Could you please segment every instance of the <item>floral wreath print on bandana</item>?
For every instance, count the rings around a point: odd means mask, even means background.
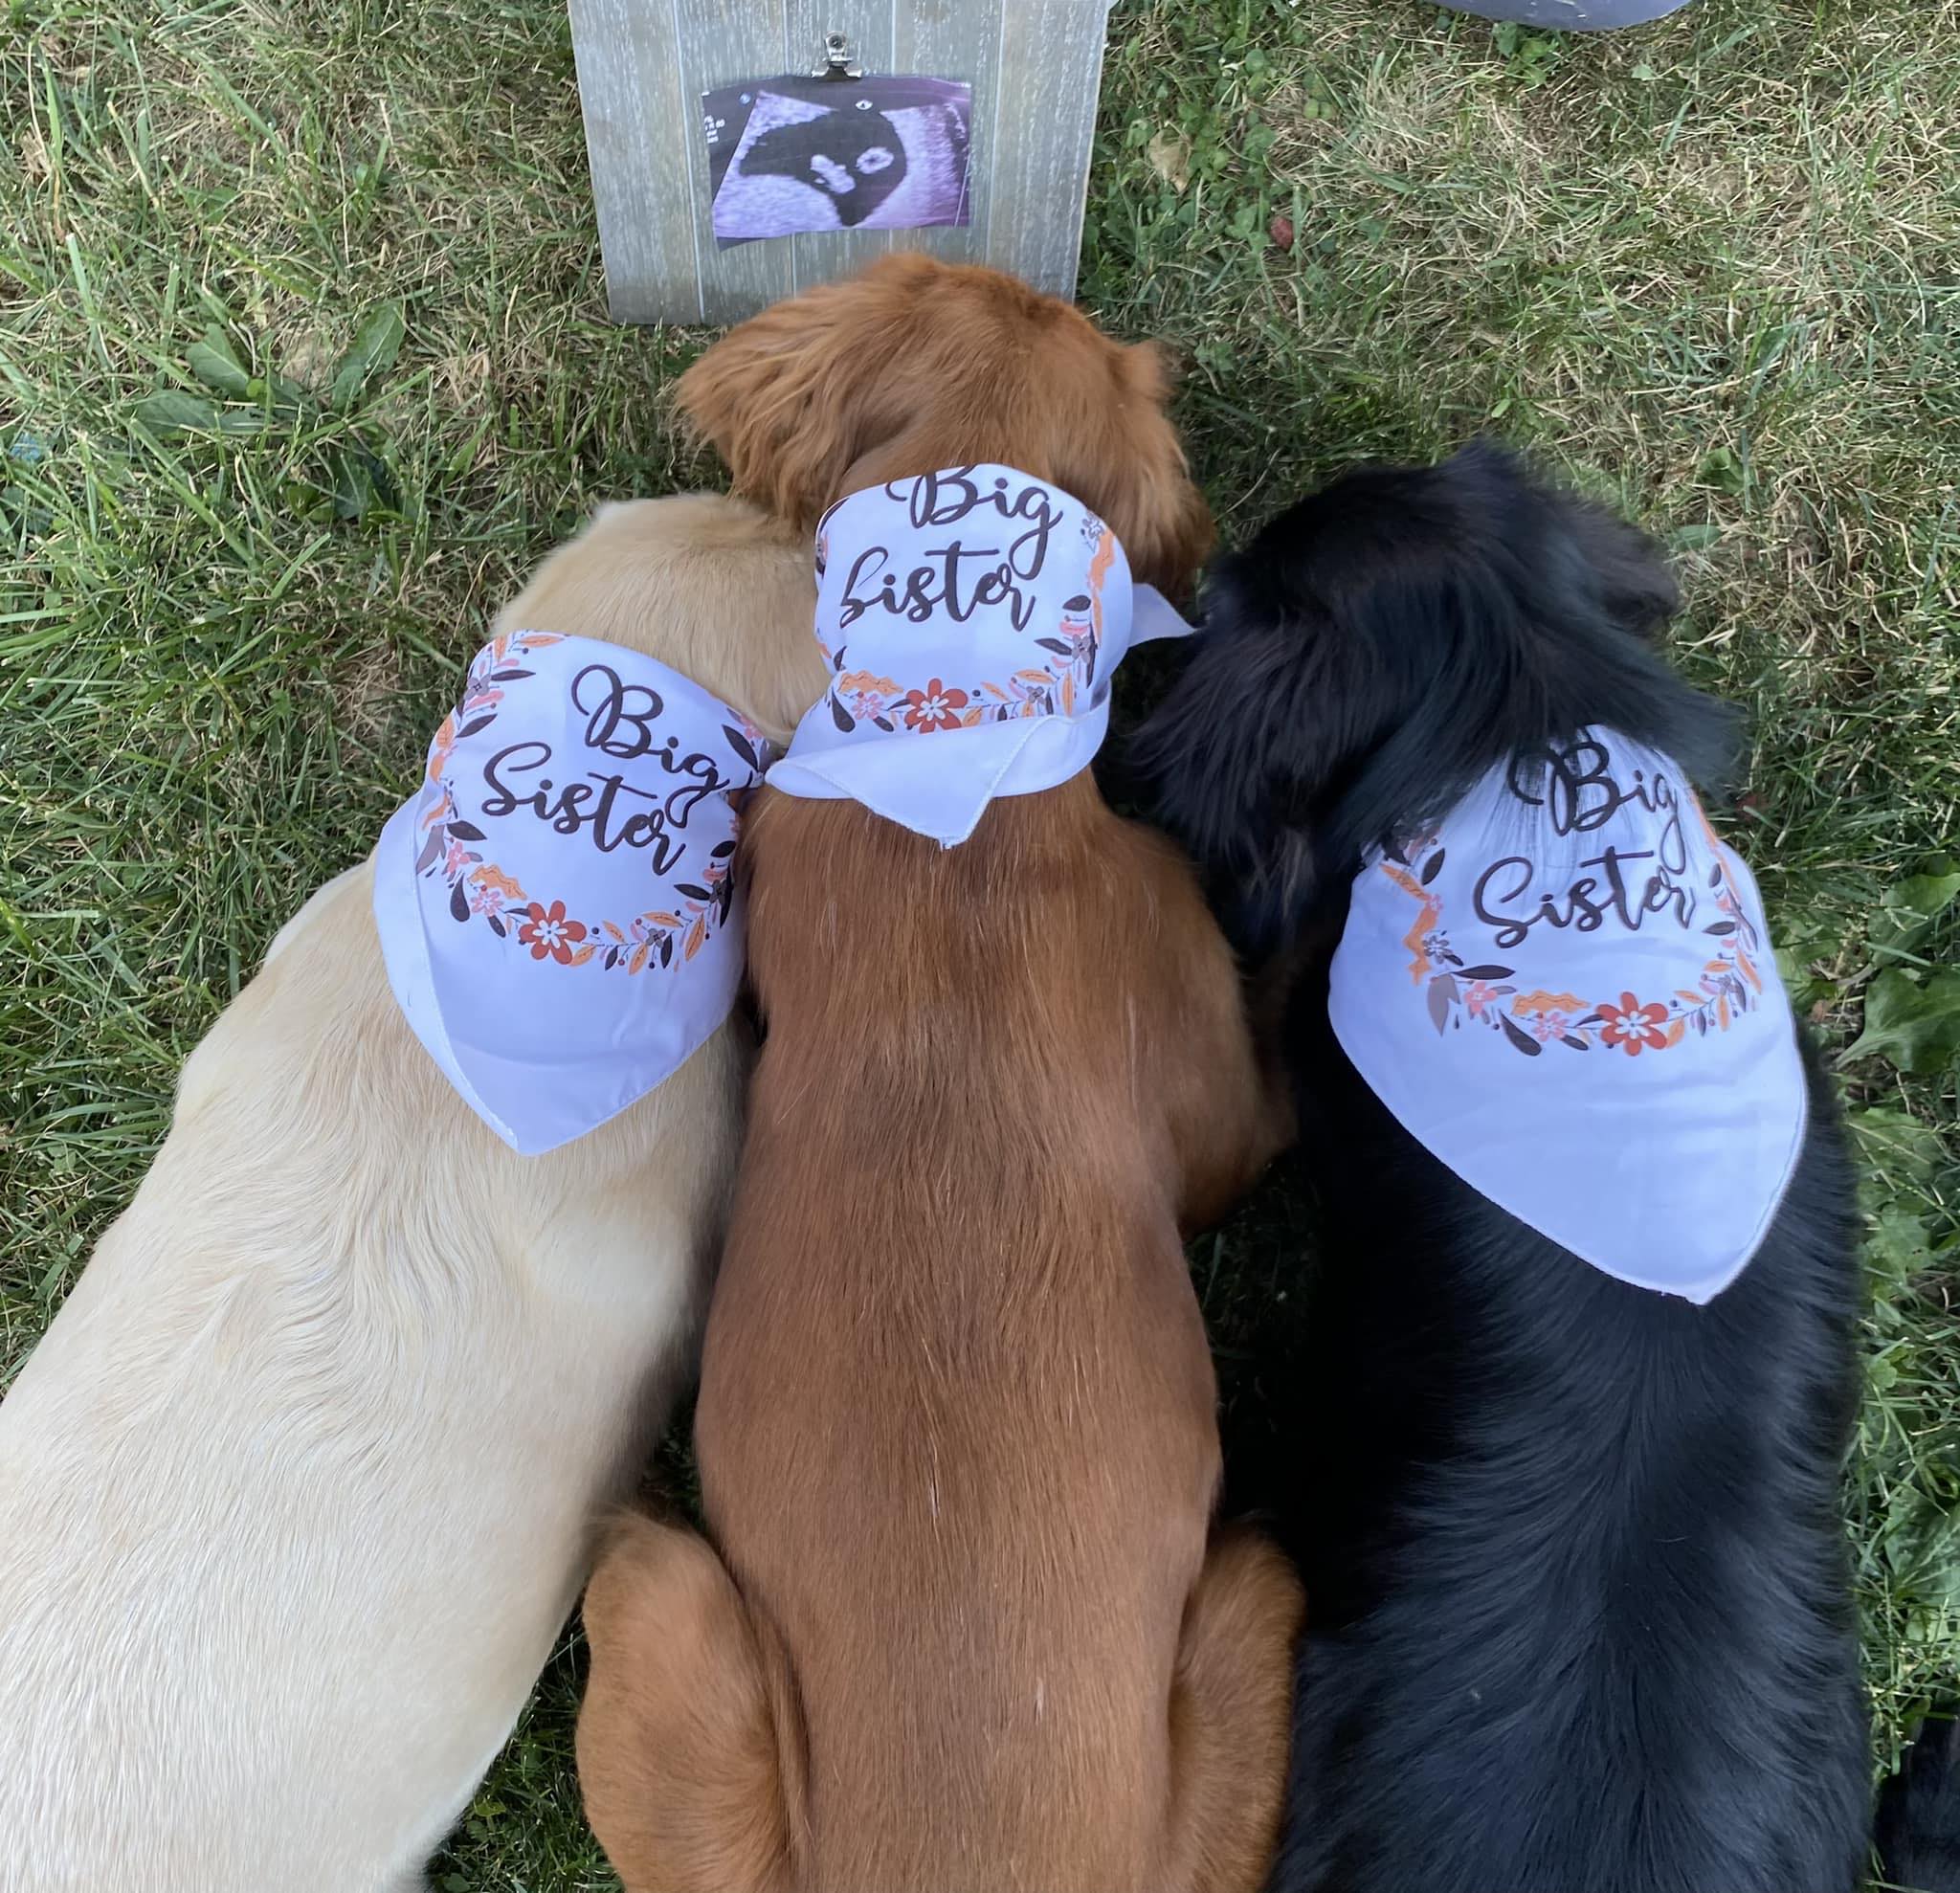
[[[1634,767],[1625,785],[1614,778],[1609,748],[1590,733],[1507,769],[1507,788],[1518,801],[1546,811],[1554,833],[1562,836],[1603,826],[1629,802],[1661,820],[1656,861],[1635,889],[1623,870],[1630,857],[1609,844],[1597,864],[1603,872],[1570,886],[1562,918],[1556,896],[1541,896],[1535,916],[1504,910],[1491,940],[1500,947],[1522,945],[1536,924],[1593,930],[1612,917],[1633,931],[1650,915],[1669,913],[1686,929],[1712,904],[1715,917],[1698,929],[1712,945],[1693,990],[1682,986],[1644,999],[1629,989],[1592,1000],[1566,991],[1519,991],[1513,967],[1491,962],[1468,966],[1452,947],[1443,900],[1432,890],[1448,858],[1435,831],[1389,846],[1376,870],[1419,904],[1406,936],[1412,982],[1425,985],[1427,1011],[1438,1034],[1471,1021],[1500,1034],[1514,1050],[1535,1058],[1550,1043],[1577,1052],[1613,1047],[1631,1057],[1679,1046],[1689,1033],[1724,1032],[1758,1003],[1765,987],[1754,958],[1762,953],[1762,935],[1740,895],[1721,844],[1696,797],[1661,771]],[[1529,857],[1512,855],[1496,859],[1479,874],[1472,896],[1479,920],[1493,921],[1487,903],[1523,885],[1515,870],[1529,870]],[[1690,866],[1682,824],[1684,813],[1693,819],[1714,863],[1705,872],[1705,901],[1682,880]]]
[[[826,702],[838,730],[849,732],[864,722],[886,733],[929,733],[1042,715],[1073,715],[1093,690],[1103,630],[1103,588],[1118,556],[1116,535],[1093,513],[1078,510],[1074,526],[1089,553],[1085,589],[1063,601],[1057,624],[1030,643],[1049,656],[996,679],[980,678],[950,685],[937,676],[909,690],[894,679],[870,669],[846,670],[848,641],[834,645],[818,631],[818,643],[835,674]],[[970,467],[926,477],[910,484],[909,515],[912,525],[958,525],[976,512],[1005,522],[1011,534],[999,566],[972,580],[972,603],[983,606],[1041,575],[1051,535],[1067,517],[1052,489],[1030,479],[1017,491],[1004,474],[983,486]],[[859,567],[878,559],[877,585],[865,592],[856,568],[847,579],[836,626],[846,631],[875,606],[916,623],[924,623],[943,603],[959,616],[960,546],[943,552],[942,592],[933,597],[916,570],[901,594],[898,576],[881,563],[883,547],[858,553]],[[816,572],[820,582],[826,574],[830,537],[820,526],[816,544]],[[1017,629],[1028,629],[1027,612],[1017,597],[1009,609]]]
[[[1359,868],[1327,982],[1328,1022],[1358,1074],[1409,1133],[1467,1185],[1584,1262],[1630,1285],[1705,1303],[1737,1278],[1769,1231],[1800,1155],[1809,1097],[1794,1018],[1778,976],[1759,897],[1746,864],[1716,836],[1676,763],[1616,730],[1597,726],[1485,772],[1429,832],[1370,852]]]
[[[385,827],[373,857],[373,910],[390,985],[405,1020],[464,1103],[514,1150],[533,1156],[587,1133],[655,1089],[728,1017],[743,973],[742,908],[732,873],[743,803],[762,777],[768,745],[741,713],[653,657],[598,640],[527,629],[497,636],[471,662],[460,700],[430,743],[422,782]]]
[[[831,675],[830,687],[800,722],[787,752],[768,771],[772,790],[803,798],[856,800],[873,813],[949,848],[969,839],[991,802],[1055,788],[1089,768],[1107,731],[1111,678],[1131,646],[1191,630],[1151,588],[1135,584],[1120,539],[1086,504],[1050,482],[1004,464],[975,464],[944,469],[849,493],[827,511],[817,530],[815,635]]]
[[[635,976],[649,966],[669,967],[677,954],[691,960],[728,918],[732,897],[733,838],[715,843],[695,882],[676,882],[674,910],[657,906],[630,916],[572,918],[564,900],[528,892],[520,880],[482,854],[485,831],[461,815],[448,768],[457,744],[484,734],[496,721],[508,687],[536,676],[522,660],[566,640],[558,634],[525,631],[501,635],[478,654],[468,672],[461,700],[433,738],[426,769],[431,794],[418,820],[417,875],[439,875],[451,890],[449,911],[459,924],[479,918],[500,940],[513,935],[533,960],[568,967],[598,966]],[[761,730],[738,711],[722,731],[735,754],[760,776],[768,746]],[[520,803],[507,792],[487,806],[507,813]]]

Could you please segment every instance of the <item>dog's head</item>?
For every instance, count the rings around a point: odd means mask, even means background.
[[[1657,650],[1658,634],[1680,604],[1676,586],[1654,542],[1611,512],[1539,481],[1513,454],[1482,442],[1430,469],[1372,468],[1350,474],[1275,519],[1245,550],[1221,559],[1208,580],[1206,626],[1179,683],[1138,736],[1132,761],[1153,794],[1156,813],[1205,865],[1240,948],[1260,953],[1291,938],[1321,898],[1341,888],[1364,850],[1392,833],[1440,816],[1492,765],[1598,722],[1672,754],[1694,781],[1719,787],[1733,768],[1737,732],[1731,712],[1677,679]]]
[[[1124,345],[1103,335],[1074,307],[994,271],[903,252],[856,277],[785,301],[737,327],[693,365],[678,386],[680,408],[728,461],[736,489],[806,531],[839,496],[885,480],[984,460],[1012,465],[1066,490],[1100,514],[1119,535],[1137,579],[1177,591],[1213,543],[1212,522],[1165,410],[1169,377],[1153,345]]]

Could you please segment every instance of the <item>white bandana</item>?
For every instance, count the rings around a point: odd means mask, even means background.
[[[1002,465],[951,469],[851,494],[827,512],[817,532],[817,637],[834,672],[830,690],[805,717],[768,784],[798,797],[856,799],[880,815],[949,846],[968,839],[991,798],[1056,787],[1088,767],[1107,731],[1110,677],[1129,645],[1191,630],[1152,588],[1132,585],[1126,557],[1111,529],[1060,489]]]
[[[767,740],[745,717],[662,664],[610,643],[524,630],[498,637],[473,660],[461,701],[431,743],[424,788],[389,820],[376,850],[373,903],[390,983],[407,1020],[465,1102],[508,1146],[530,1156],[587,1133],[660,1084],[729,1013],[743,970],[741,918],[730,879],[742,795],[762,777]]]
[[[1737,1278],[1762,1240],[1794,1167],[1806,1120],[1806,1089],[1793,1017],[1776,970],[1756,889],[1745,864],[1714,835],[1692,791],[1670,759],[1608,729],[1590,730],[1541,765],[1494,768],[1432,833],[1368,857],[1331,969],[1330,1016],[1343,1049],[1398,1121],[1441,1162],[1493,1202],[1603,1272],[1635,1285],[1706,1303]]]

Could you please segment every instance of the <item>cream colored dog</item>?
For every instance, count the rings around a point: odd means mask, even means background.
[[[265,966],[187,1061],[167,1143],[0,1409],[0,1888],[27,1893],[364,1893],[419,1885],[422,1868],[510,1731],[586,1574],[595,1517],[634,1483],[690,1362],[706,1264],[718,1246],[740,1130],[747,1047],[738,1025],[723,1025],[667,1082],[597,1131],[540,1158],[515,1156],[458,1100],[396,1010],[371,919],[371,862],[324,886],[275,940]],[[808,542],[734,500],[696,497],[615,505],[547,562],[498,625],[581,634],[636,648],[689,675],[781,738],[823,689]]]

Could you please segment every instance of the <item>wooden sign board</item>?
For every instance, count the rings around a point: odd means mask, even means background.
[[[920,248],[952,260],[985,262],[1066,298],[1074,289],[1109,0],[568,0],[611,314],[621,323],[728,323],[815,282],[849,274],[895,247]],[[913,73],[972,84],[971,219],[966,228],[824,231],[718,248],[714,236],[701,95],[718,85],[823,68],[827,33],[844,33],[852,58],[869,75]]]

